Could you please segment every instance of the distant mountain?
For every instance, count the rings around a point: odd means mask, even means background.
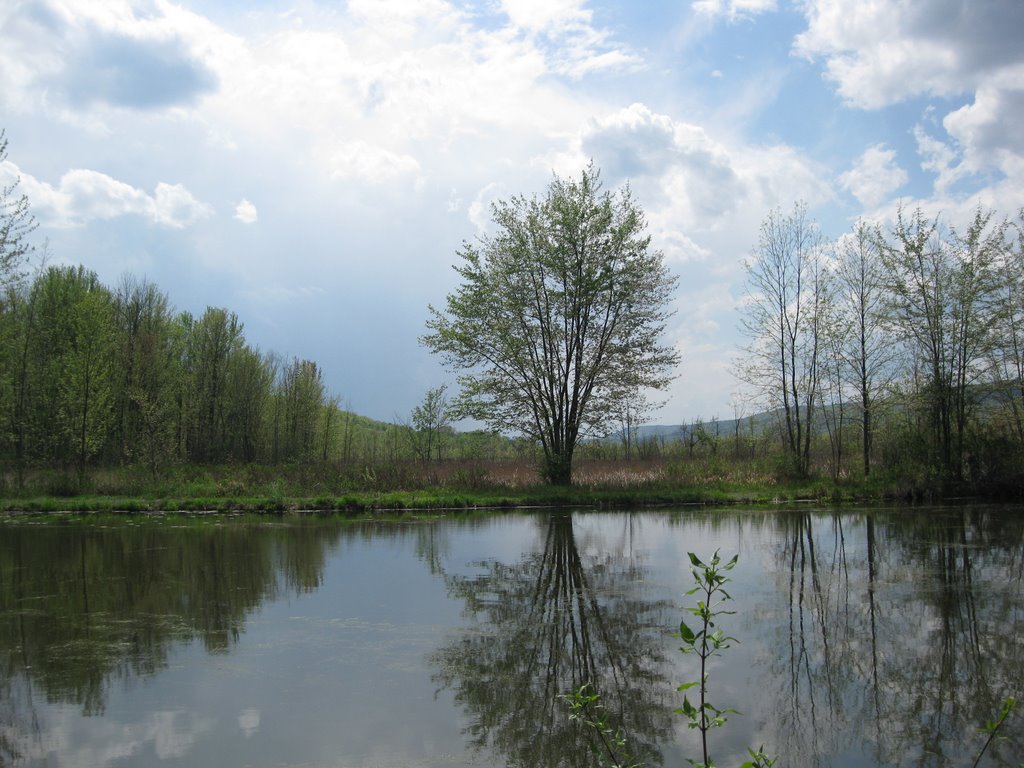
[[[637,440],[642,441],[653,438],[670,442],[685,440],[701,428],[711,437],[730,437],[736,433],[737,419],[711,420],[692,422],[687,424],[667,425],[654,425],[650,424],[640,425],[634,428]],[[752,426],[755,433],[761,433],[764,429],[777,423],[777,414],[773,412],[763,412],[739,419],[739,430],[744,436],[749,435]],[[608,436],[605,440],[616,441],[621,439],[621,432]]]

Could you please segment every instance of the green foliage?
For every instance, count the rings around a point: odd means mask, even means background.
[[[700,679],[681,684],[677,690],[686,691],[696,688],[699,699],[695,706],[685,694],[682,707],[674,710],[687,718],[689,727],[701,731],[703,762],[690,761],[697,768],[706,768],[714,765],[709,756],[707,738],[709,730],[724,726],[728,714],[740,714],[733,708],[718,708],[707,699],[708,661],[738,641],[724,632],[716,623],[720,616],[731,615],[732,611],[723,610],[721,606],[731,598],[724,586],[731,580],[725,575],[734,568],[738,560],[738,554],[724,564],[717,550],[706,564],[693,552],[688,553],[696,586],[687,592],[688,596],[699,595],[696,605],[684,609],[698,620],[695,628],[691,628],[684,620],[680,622],[679,635],[684,644],[679,649],[685,654],[695,654],[700,660]]]
[[[659,252],[651,250],[644,217],[627,188],[616,195],[603,191],[598,170],[590,166],[575,181],[555,177],[543,198],[516,198],[494,204],[492,212],[496,233],[475,244],[464,243],[456,269],[463,284],[448,297],[444,311],[430,307],[429,333],[421,340],[460,373],[459,415],[481,419],[497,431],[522,433],[543,448],[545,480],[553,484],[571,484],[573,454],[582,436],[608,434],[619,418],[622,401],[639,402],[635,393],[644,388],[663,388],[669,381],[679,355],[659,341],[670,313],[665,308],[676,285]]]
[[[422,402],[413,409],[411,416],[411,424],[406,426],[410,445],[417,459],[427,464],[434,459],[441,460],[447,437],[451,431],[448,426],[451,420],[452,412],[446,393],[446,385],[427,390]]]
[[[763,745],[756,750],[748,749],[748,753],[752,759],[741,764],[740,768],[772,768],[778,758],[771,758],[763,752]]]
[[[562,696],[568,703],[570,710],[569,718],[592,730],[597,737],[597,742],[590,745],[593,754],[599,765],[606,765],[615,768],[640,768],[641,764],[635,761],[626,748],[627,743],[621,728],[613,728],[605,721],[600,696],[588,682],[574,692]]]
[[[992,743],[996,738],[998,733],[1012,713],[1016,706],[1016,699],[1011,696],[1005,699],[995,720],[987,721],[981,731],[989,735],[972,765],[972,768],[977,768],[982,758]]]

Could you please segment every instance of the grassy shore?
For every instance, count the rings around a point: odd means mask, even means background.
[[[84,480],[71,473],[39,471],[25,477],[19,485],[12,476],[4,476],[0,490],[0,512],[88,512],[231,511],[377,513],[418,510],[431,511],[532,507],[629,508],[698,504],[713,505],[763,505],[796,502],[845,503],[919,498],[920,492],[901,483],[827,478],[787,478],[775,469],[755,462],[705,461],[696,462],[579,462],[572,487],[552,487],[539,483],[535,469],[526,462],[455,462],[425,466],[411,463],[347,466],[332,463],[278,467],[243,465],[174,467],[155,475],[133,468],[93,470]]]

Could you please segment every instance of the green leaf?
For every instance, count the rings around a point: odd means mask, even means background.
[[[681,621],[679,633],[683,640],[692,644],[695,640],[696,636],[692,630],[687,626],[685,622]]]

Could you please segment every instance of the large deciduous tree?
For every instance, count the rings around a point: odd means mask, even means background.
[[[573,454],[579,439],[588,434],[608,434],[618,415],[618,404],[644,388],[661,389],[669,383],[679,355],[660,341],[670,312],[667,305],[678,280],[665,267],[661,253],[651,248],[644,215],[626,187],[613,194],[603,189],[598,170],[591,165],[576,179],[554,178],[542,198],[515,197],[492,206],[494,231],[475,244],[465,243],[456,269],[463,282],[448,298],[444,312],[431,306],[424,343],[462,373],[458,412],[498,429],[519,432],[539,442],[544,451],[544,477],[553,484],[571,484]]]

